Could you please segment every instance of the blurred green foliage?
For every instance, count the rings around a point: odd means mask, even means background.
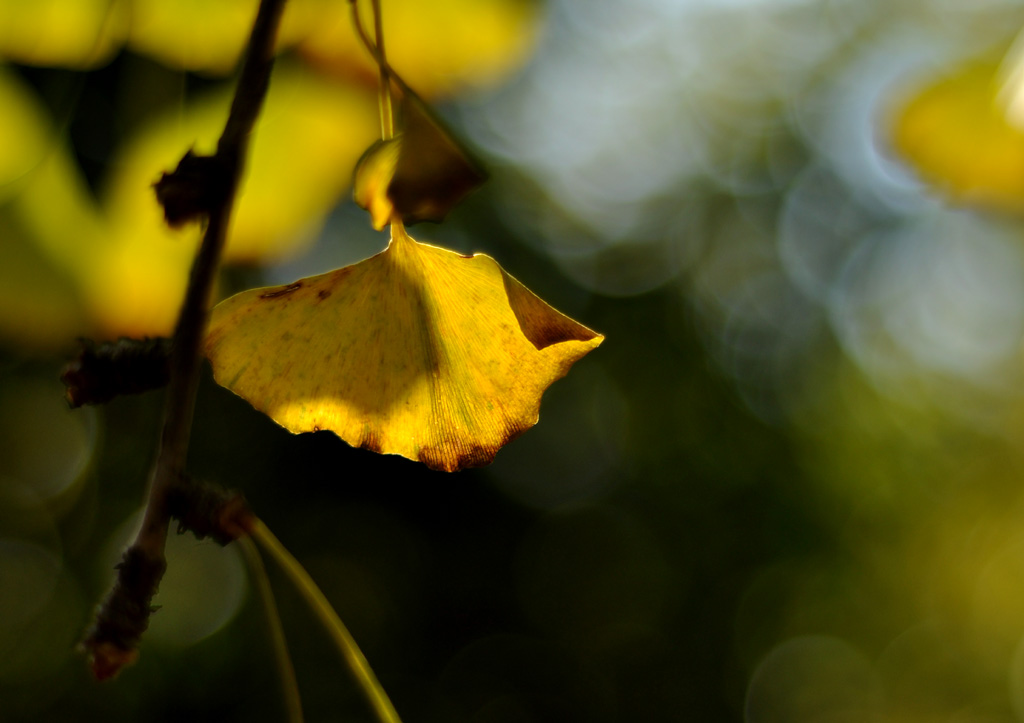
[[[242,489],[257,513],[313,574],[351,629],[406,722],[433,721],[936,721],[1024,720],[1024,515],[1020,344],[1024,328],[1024,265],[1019,221],[949,205],[890,152],[887,116],[931,77],[1007,46],[1024,21],[1024,4],[1009,0],[969,3],[940,0],[597,0],[583,4],[552,0],[537,7],[542,24],[533,58],[503,84],[452,96],[438,108],[486,163],[492,181],[444,222],[417,235],[463,251],[485,251],[547,301],[607,336],[605,344],[547,392],[539,425],[504,450],[489,468],[450,475],[350,448],[328,433],[291,435],[206,378],[200,392],[189,467],[196,476]],[[112,684],[95,685],[73,649],[137,515],[158,432],[161,394],[122,398],[98,410],[66,410],[56,374],[75,334],[103,330],[104,310],[129,306],[120,283],[180,285],[181,263],[111,271],[107,183],[124,170],[119,148],[229,87],[221,69],[182,67],[130,33],[131,3],[94,3],[112,22],[67,24],[92,40],[66,35],[45,58],[0,35],[7,64],[0,79],[0,273],[4,323],[0,356],[0,722],[127,720],[281,720],[283,715],[265,622],[236,551],[177,537],[140,661]],[[371,720],[359,693],[302,602],[271,569],[310,721]],[[226,272],[222,291],[289,280],[357,260],[384,246],[362,211],[331,198],[305,234],[311,248]],[[361,72],[326,71],[295,29],[284,69],[353,97],[364,91]],[[188,258],[188,240],[162,240],[176,257]]]

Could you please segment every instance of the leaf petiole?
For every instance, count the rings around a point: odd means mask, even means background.
[[[237,539],[248,565],[264,609],[270,631],[272,645],[279,674],[281,678],[288,723],[303,723],[304,719],[295,671],[288,649],[281,620],[268,577],[257,547],[247,535]]]
[[[386,60],[381,4],[381,0],[372,0],[372,5],[374,16],[374,26],[376,45],[379,54],[380,86],[380,103],[382,126],[382,139],[387,140],[394,136],[394,117],[389,67]]]
[[[273,557],[296,586],[327,630],[336,646],[342,654],[371,705],[382,723],[402,723],[390,700],[352,636],[322,592],[299,562],[292,556],[261,520],[257,518],[253,522],[250,533],[254,540]]]
[[[382,15],[380,0],[370,0],[373,14],[375,40],[371,40],[363,26],[359,13],[358,0],[349,0],[354,30],[361,41],[378,64],[379,72],[379,105],[381,125],[381,136],[384,141],[394,137],[395,129],[391,83],[393,79],[404,85],[387,63],[384,45]]]

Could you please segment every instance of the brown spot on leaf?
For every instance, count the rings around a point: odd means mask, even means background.
[[[374,453],[381,454],[383,448],[379,436],[375,433],[371,432],[364,436],[359,445],[358,448],[367,450]]]
[[[421,448],[418,454],[418,460],[433,470],[449,472],[453,472],[475,467],[481,467],[491,463],[500,445],[491,447],[487,446],[471,445],[450,447],[444,446],[433,446]]]
[[[331,291],[327,289],[320,289],[317,294],[317,299],[323,301],[331,296]]]
[[[274,289],[260,294],[260,299],[268,299],[280,297],[291,293],[303,287],[302,281],[298,281],[291,284]]]
[[[352,273],[354,266],[347,266],[336,270],[331,274],[331,279],[334,284],[336,284],[346,277]]]

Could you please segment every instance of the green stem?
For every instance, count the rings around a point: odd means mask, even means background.
[[[372,0],[372,5],[374,16],[374,25],[376,45],[381,61],[379,65],[380,79],[380,103],[382,123],[382,139],[387,140],[394,136],[394,119],[389,68],[386,59],[386,53],[384,43],[383,24],[381,6],[381,0]]]
[[[278,563],[296,586],[327,630],[343,656],[371,705],[382,723],[401,723],[400,718],[355,641],[327,599],[306,571],[271,532],[261,520],[257,519],[253,522],[250,534]]]
[[[394,69],[386,60],[375,43],[369,36],[364,28],[358,12],[358,0],[349,0],[352,13],[353,26],[360,41],[371,55],[378,66],[386,70],[390,81],[396,84],[404,94],[412,91]]]
[[[296,675],[288,649],[280,617],[266,571],[256,546],[249,537],[241,537],[237,540],[245,557],[265,611],[276,662],[282,685],[288,723],[303,723],[304,719]]]
[[[375,41],[371,40],[363,26],[359,13],[358,0],[349,0],[354,30],[362,43],[369,51],[379,66],[379,105],[382,140],[388,140],[394,136],[395,130],[391,84],[393,79],[404,86],[387,62],[384,47],[383,27],[380,0],[370,0],[374,19]]]

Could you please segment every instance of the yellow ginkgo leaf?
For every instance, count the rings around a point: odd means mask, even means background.
[[[283,286],[246,291],[220,303],[213,311],[205,347],[217,380],[294,433],[331,429],[351,445],[421,461],[432,468],[449,471],[490,463],[498,449],[537,422],[541,395],[549,385],[566,374],[573,363],[603,342],[603,337],[551,308],[484,255],[465,256],[413,241],[399,224],[392,224],[392,241],[385,251],[358,264]]]
[[[378,140],[365,152],[356,165],[353,182],[353,199],[361,207],[369,212],[372,226],[377,230],[381,230],[387,226],[395,214],[394,204],[388,194],[388,188],[394,175],[401,149],[401,136],[384,140]]]
[[[0,0],[0,56],[19,63],[33,65],[84,68],[97,67],[109,61],[112,55],[118,50],[126,32],[128,10],[124,3],[106,0]]]
[[[0,313],[0,343],[10,343],[12,348],[53,351],[64,349],[75,336],[91,332],[83,304],[73,279],[53,264],[31,239],[14,224],[6,213],[0,213]]]
[[[55,350],[75,337],[96,332],[95,305],[91,293],[97,270],[97,260],[105,251],[106,229],[71,152],[50,123],[40,102],[15,76],[0,70],[0,209],[0,335],[27,348]]]
[[[1017,211],[1024,208],[1024,131],[1010,114],[1006,101],[1004,78],[997,63],[975,62],[951,75],[931,84],[898,107],[892,117],[892,140],[895,147],[915,168],[923,178],[955,201]]]
[[[353,185],[354,200],[370,213],[373,226],[380,231],[393,217],[405,224],[427,221],[440,222],[465,196],[484,182],[486,176],[476,163],[418,97],[405,87],[402,100],[401,133],[394,138],[378,141],[363,155],[356,167]]]
[[[135,51],[149,56],[169,67],[215,75],[225,75],[235,70],[249,34],[259,6],[259,0],[125,0],[129,4],[131,21],[128,31],[128,45]],[[314,27],[322,13],[325,0],[292,0],[286,4],[277,35],[277,47],[288,47]]]
[[[19,193],[31,173],[42,161],[51,148],[60,144],[54,131],[49,124],[45,107],[27,85],[18,80],[17,76],[5,68],[0,68],[0,202],[6,202],[10,196]]]

